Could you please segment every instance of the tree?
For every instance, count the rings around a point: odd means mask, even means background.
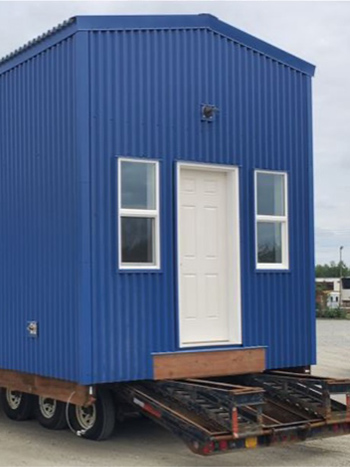
[[[316,283],[316,287],[315,291],[316,295],[316,309],[319,313],[320,312],[324,311],[327,307],[327,289],[325,284],[323,283]]]
[[[342,260],[341,264],[340,262],[336,263],[335,261],[331,261],[329,264],[325,264],[321,265],[320,264],[316,265],[315,272],[316,277],[321,278],[331,278],[331,277],[335,278],[340,277],[340,265],[341,267],[342,273],[342,277],[346,277],[350,276],[350,270]]]

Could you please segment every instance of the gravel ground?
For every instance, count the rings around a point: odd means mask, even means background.
[[[133,420],[123,425],[120,431],[116,431],[112,439],[100,443],[90,442],[77,437],[67,430],[62,432],[53,432],[43,429],[36,421],[21,422],[12,422],[0,413],[0,466],[78,466],[82,465],[101,466],[173,466],[288,466],[350,466],[350,436],[345,436],[322,440],[304,442],[286,447],[239,451],[223,455],[205,458],[192,454],[183,443],[148,420]],[[312,370],[315,374],[339,377],[350,377],[350,321],[318,320],[318,365]]]

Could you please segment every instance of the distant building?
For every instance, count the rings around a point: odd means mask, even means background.
[[[342,278],[342,306],[346,308],[350,308],[350,277],[346,277]]]
[[[316,284],[322,284],[323,288],[322,293],[318,292],[317,303],[321,305],[322,303],[329,308],[337,308],[339,307],[350,308],[350,277],[342,277],[341,300],[341,305],[340,302],[340,278],[316,278]],[[320,296],[323,295],[323,298]]]

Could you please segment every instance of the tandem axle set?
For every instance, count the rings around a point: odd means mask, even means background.
[[[206,455],[242,448],[251,448],[290,443],[311,438],[327,437],[350,433],[350,380],[316,377],[308,374],[283,371],[275,371],[237,376],[230,376],[200,379],[149,381],[99,385],[95,387],[84,387],[61,381],[28,375],[24,377],[17,373],[1,370],[2,402],[6,414],[12,419],[23,420],[35,415],[42,425],[51,429],[62,429],[68,425],[77,435],[96,440],[107,439],[112,433],[116,422],[128,414],[138,412],[148,417],[182,439],[191,450],[197,454]],[[343,404],[337,400],[342,394],[344,399]],[[3,383],[6,374],[8,385]]]

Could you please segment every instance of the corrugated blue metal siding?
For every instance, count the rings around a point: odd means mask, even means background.
[[[243,346],[267,345],[268,368],[311,364],[315,359],[315,337],[313,281],[313,217],[311,119],[311,77],[293,68],[296,63],[312,74],[312,67],[288,56],[290,67],[201,25],[211,24],[229,35],[234,30],[215,19],[204,17],[176,17],[174,24],[169,18],[127,20],[127,25],[135,21],[135,27],[122,31],[122,20],[108,19],[108,28],[101,28],[106,18],[90,20],[94,30],[89,32],[90,18],[78,19],[0,64],[0,254],[0,301],[1,305],[0,348],[0,367],[13,369],[87,383],[152,378],[152,353],[178,351],[175,195],[176,191],[176,160],[238,165],[240,170],[241,250]],[[161,271],[137,273],[119,272],[117,266],[117,155],[160,159],[161,191]],[[290,272],[259,272],[255,271],[254,172],[256,168],[289,171],[290,248]],[[213,123],[200,122],[201,103],[213,103],[221,110]],[[38,320],[39,339],[31,339],[25,334],[28,320]],[[138,22],[148,24],[147,29],[137,29]],[[284,54],[274,49],[277,58]],[[183,20],[185,27],[176,29]]]
[[[93,272],[92,373],[94,382],[152,378],[151,353],[156,352],[170,352],[178,350],[177,333],[176,285],[175,164],[177,160],[240,165],[241,250],[243,346],[267,345],[267,367],[272,368],[314,364],[315,352],[313,297],[313,227],[310,94],[310,77],[207,29],[102,31],[89,33],[91,138],[92,268]],[[117,271],[117,168],[116,159],[117,155],[154,158],[161,160],[161,238],[162,268],[160,272],[126,273]],[[290,251],[290,272],[259,272],[255,271],[254,222],[254,172],[255,168],[289,171]],[[215,122],[211,124],[200,122],[200,106],[203,102],[215,104],[220,110]]]
[[[79,227],[79,215],[78,170],[75,149],[75,73],[74,38],[69,38],[0,75],[0,250],[0,301],[1,305],[0,348],[0,367],[72,380],[79,380],[79,363],[77,359],[78,340],[77,327],[79,300],[77,285],[80,275],[77,250]],[[26,326],[28,320],[37,320],[39,327],[39,337],[35,339],[27,336]]]

